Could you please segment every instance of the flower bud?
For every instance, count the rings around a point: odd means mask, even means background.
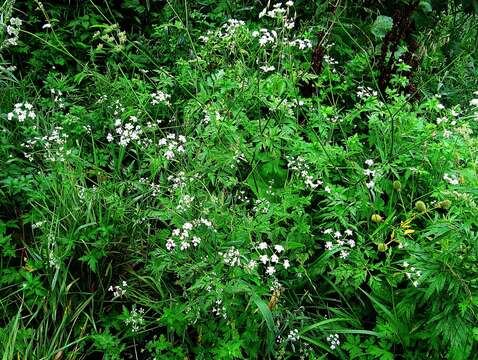
[[[422,201],[417,201],[415,204],[416,209],[420,212],[422,212],[422,213],[427,211],[427,209],[426,204]]]
[[[401,186],[402,186],[400,181],[399,180],[395,180],[393,183],[393,187],[395,191],[400,192],[401,190]]]
[[[374,214],[371,216],[371,220],[376,223],[379,223],[383,221],[383,218],[378,214]]]
[[[377,248],[379,252],[383,252],[387,251],[388,247],[388,245],[384,243],[379,243],[378,245],[377,243]]]

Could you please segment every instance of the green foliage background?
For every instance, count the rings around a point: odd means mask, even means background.
[[[296,1],[291,5],[260,1],[66,1],[50,2],[1,0],[0,15],[0,352],[2,359],[402,359],[474,359],[478,350],[478,210],[477,205],[478,5],[475,0],[447,1]],[[200,244],[183,250],[175,229],[201,238]],[[11,36],[10,18],[22,19],[16,46],[5,46]],[[14,110],[31,103],[35,115],[20,121]],[[258,15],[265,9],[289,9],[275,17]],[[158,90],[164,97],[157,105],[150,102]],[[271,40],[262,47],[259,40],[267,30]],[[124,140],[127,125],[139,132]],[[168,239],[177,240],[175,249],[168,249]],[[283,18],[295,21],[290,29]]]

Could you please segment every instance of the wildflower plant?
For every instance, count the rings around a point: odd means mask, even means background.
[[[455,57],[449,48],[474,49],[469,37],[477,30],[464,5],[455,9],[454,18],[434,2],[390,10],[387,4],[362,5],[290,1],[236,2],[124,2],[117,8],[93,2],[80,7],[29,1],[0,4],[1,74],[13,73],[0,92],[0,304],[0,349],[4,358],[108,358],[197,359],[434,358],[467,359],[477,352],[477,162],[477,82],[469,73],[477,58],[467,52]],[[430,45],[424,37],[458,23],[467,35],[454,46],[443,44],[444,35]],[[419,24],[434,15],[439,27]],[[410,36],[412,17],[421,33]],[[437,60],[452,59],[453,67]],[[454,87],[460,78],[463,91]]]

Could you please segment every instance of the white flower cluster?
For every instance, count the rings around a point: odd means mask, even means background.
[[[108,291],[113,292],[113,296],[116,297],[114,298],[123,296],[126,292],[126,290],[127,286],[128,286],[126,281],[122,281],[122,283],[121,285],[111,286],[108,288]]]
[[[186,177],[184,172],[182,171],[180,171],[176,176],[172,175],[169,175],[167,179],[171,184],[172,190],[184,187],[186,185],[187,177]]]
[[[37,144],[41,144],[43,150],[45,155],[45,159],[51,161],[62,161],[65,159],[65,155],[70,155],[72,150],[63,151],[63,148],[68,138],[67,134],[63,132],[63,128],[59,126],[53,128],[51,132],[47,135],[43,136],[37,136],[27,140],[27,141],[21,145],[32,151]],[[33,161],[33,155],[25,152],[24,155],[29,161]]]
[[[305,185],[312,189],[316,189],[316,188],[324,183],[320,180],[314,180],[314,178],[309,172],[310,167],[305,160],[300,155],[296,158],[288,158],[288,168],[299,173],[303,180]]]
[[[259,44],[262,48],[263,47],[268,44],[274,44],[277,40],[277,33],[275,30],[271,30],[271,31],[265,28],[263,28],[259,30],[261,31],[254,31],[252,34],[253,37],[258,37],[260,36],[259,40]]]
[[[206,34],[207,35],[202,35],[198,38],[201,42],[206,43],[209,41],[210,37],[214,35],[214,31],[210,30],[208,30]]]
[[[236,150],[232,158],[232,161],[229,168],[234,169],[241,161],[245,161],[245,158],[244,153],[238,150]]]
[[[234,19],[230,19],[221,27],[224,31],[224,33],[222,33],[222,37],[228,37],[234,35],[237,29],[245,25],[245,22],[241,20]]]
[[[33,110],[33,105],[27,102],[25,103],[19,103],[15,104],[13,111],[8,113],[7,116],[8,120],[16,119],[20,122],[24,122],[27,118],[32,119],[32,120],[36,118],[36,114]]]
[[[250,198],[249,198],[244,190],[240,190],[236,195],[237,200],[246,203],[244,204],[249,204],[250,202]]]
[[[406,270],[407,269],[406,275],[409,280],[411,280],[414,287],[418,287],[419,283],[418,281],[422,275],[422,272],[418,270],[415,269],[415,267],[409,267],[409,263],[405,261],[403,262],[403,266]]]
[[[286,8],[282,7],[282,3],[280,2],[273,5],[271,9],[269,9],[269,3],[259,14],[259,18],[261,18],[265,16],[275,19],[279,19],[283,17],[289,12],[289,8],[294,5],[293,1],[288,0],[290,1],[285,2]],[[288,25],[291,26],[292,29],[293,25]],[[286,15],[285,18],[287,17]]]
[[[368,182],[366,182],[366,187],[370,190],[372,190],[375,186],[375,179],[377,175],[377,173],[376,171],[371,169],[371,168],[374,164],[374,161],[371,159],[367,159],[365,162],[368,168],[363,170],[364,175],[366,175],[367,176]]]
[[[277,110],[281,110],[287,113],[290,117],[294,117],[294,109],[295,109],[304,105],[304,102],[301,100],[293,99],[291,100],[285,99],[278,97],[271,96],[268,100],[271,102],[271,106],[269,107],[269,111],[273,112]]]
[[[327,340],[330,345],[331,350],[333,350],[337,348],[340,344],[339,335],[337,334],[332,334],[328,336],[327,335]]]
[[[204,117],[203,122],[207,125],[213,119],[217,121],[221,120],[222,118],[221,114],[217,111],[214,112],[214,115],[212,119],[211,116],[206,109],[205,111],[204,109]]]
[[[185,136],[181,135],[177,136],[173,133],[168,133],[165,138],[160,139],[158,145],[161,147],[166,147],[167,149],[163,155],[169,160],[173,160],[179,153],[184,153],[185,151],[184,146],[186,142]]]
[[[16,45],[19,38],[20,27],[22,26],[22,21],[21,19],[13,17],[9,19],[9,25],[6,26],[6,32],[9,37],[5,40],[4,45],[3,43],[1,47],[15,46]]]
[[[1,65],[0,66],[0,72],[14,72],[17,68],[17,67],[12,65],[12,66],[5,67]]]
[[[326,54],[323,59],[326,64],[333,66],[338,64],[338,61],[336,60],[331,56]],[[370,88],[365,88],[361,86],[358,87],[358,88],[361,95],[362,95],[363,91],[367,90],[368,92],[375,93],[376,95],[376,90],[375,92]],[[374,96],[376,96],[375,94]]]
[[[331,235],[335,241],[335,243],[332,241],[326,241],[325,248],[330,251],[335,249],[337,247],[341,249],[340,256],[342,259],[346,259],[350,255],[350,250],[356,246],[356,242],[352,237],[354,232],[350,229],[345,230],[343,235],[340,231],[334,231],[330,228],[326,229],[322,233]]]
[[[125,147],[132,141],[139,140],[142,133],[141,127],[138,123],[138,118],[135,116],[130,116],[128,121],[123,124],[122,120],[119,118],[116,119],[115,124],[115,131],[120,137],[119,141],[119,145]],[[110,132],[107,135],[107,141],[111,143],[114,139],[114,137]]]
[[[160,193],[160,185],[153,182],[148,181],[148,179],[144,178],[140,178],[139,181],[142,184],[144,184],[150,187],[152,191],[152,195],[153,197],[157,197]]]
[[[256,213],[261,213],[265,214],[269,212],[271,203],[266,199],[265,198],[263,199],[256,199],[254,203],[254,206],[252,210]]]
[[[287,337],[287,341],[293,342],[297,342],[299,339],[299,333],[298,329],[293,329],[292,331],[291,329]]]
[[[226,310],[225,306],[222,305],[222,301],[223,300],[219,299],[215,301],[215,306],[213,307],[212,312],[213,314],[219,317],[223,317],[225,320],[227,317]]]
[[[447,173],[445,173],[443,177],[443,179],[449,183],[449,184],[453,185],[457,185],[459,184],[459,180],[454,176]]]
[[[359,86],[357,88],[357,93],[356,91],[357,96],[361,99],[366,99],[372,96],[376,97],[378,96],[378,92],[369,87]]]
[[[259,69],[266,73],[269,72],[271,72],[275,70],[275,66],[271,65],[272,66],[265,65],[264,66],[260,66]]]
[[[194,197],[187,194],[183,195],[179,198],[179,203],[176,207],[177,210],[180,211],[184,211],[189,210],[194,200]]]
[[[179,244],[180,250],[184,251],[191,247],[191,243],[195,248],[200,244],[202,239],[198,236],[194,235],[190,235],[193,231],[201,226],[205,226],[206,228],[213,229],[212,223],[208,219],[200,218],[183,224],[182,228],[177,228],[172,231],[172,237],[167,240],[166,244],[166,248],[171,251]]]
[[[171,95],[158,90],[157,91],[151,94],[152,99],[150,103],[152,104],[150,105],[156,105],[160,103],[163,103],[169,106],[171,104],[169,100],[171,97]]]
[[[109,107],[113,107],[114,112],[113,113],[114,116],[117,116],[125,111],[125,109],[124,107],[118,99],[116,99],[112,106]],[[106,96],[105,94],[104,96]]]
[[[57,243],[54,238],[53,234],[50,233],[48,236],[48,263],[50,267],[60,268],[61,260],[55,253],[58,253],[58,248]]]
[[[225,264],[232,267],[237,266],[241,266],[241,255],[239,251],[235,247],[231,247],[224,253],[219,251],[219,255],[223,257],[223,260]]]
[[[291,46],[295,46],[299,48],[301,50],[309,48],[312,48],[312,42],[308,39],[296,39],[289,42],[290,47]]]
[[[141,326],[144,325],[144,316],[143,318],[144,313],[144,309],[142,308],[137,309],[135,304],[133,305],[131,310],[130,315],[125,321],[126,325],[131,326],[132,333],[133,332],[137,332],[139,331]]]
[[[283,268],[287,270],[290,266],[290,263],[288,259],[281,260],[280,256],[284,251],[284,246],[277,244],[273,246],[273,247],[265,242],[261,242],[255,247],[259,252],[262,253],[259,257],[259,262],[263,264],[266,268],[265,273],[270,276],[276,273],[276,268],[275,268],[278,264],[282,264]]]
[[[59,108],[63,109],[65,106],[65,104],[62,91],[54,89],[50,89],[50,92],[53,98],[54,102],[58,103]]]
[[[207,31],[206,35],[199,36],[199,40],[205,44],[209,42],[211,38],[220,39],[226,39],[231,37],[236,34],[237,30],[241,27],[245,25],[245,21],[234,19],[229,19],[226,23],[222,25],[221,30],[215,30],[217,31],[209,30]]]
[[[478,107],[478,91],[476,91],[473,93],[476,97],[477,95],[477,98],[475,98],[471,100],[470,99],[469,105],[473,107]]]

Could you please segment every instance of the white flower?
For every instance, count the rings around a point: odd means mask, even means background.
[[[328,336],[327,337],[327,341],[329,342],[330,346],[331,349],[333,350],[338,346],[340,345],[339,336],[338,334],[333,334]]]
[[[287,259],[283,261],[283,265],[285,269],[288,269],[290,266],[289,259],[288,261]]]
[[[10,24],[18,27],[22,25],[22,20],[18,18],[10,18]]]
[[[367,159],[365,162],[366,165],[368,166],[372,166],[374,163],[375,162],[371,159]]]
[[[328,186],[327,185],[324,189],[325,192],[330,193],[331,193],[331,188]]]
[[[278,253],[280,253],[284,251],[284,247],[281,245],[275,245],[274,248]]]
[[[275,67],[271,65],[272,66],[263,66],[259,67],[262,71],[267,73],[268,72],[274,71],[275,69]]]
[[[252,260],[250,260],[248,264],[247,263],[246,268],[249,270],[253,270],[256,266],[257,265],[256,261]]]
[[[42,27],[42,29],[46,29],[51,28],[51,24],[49,23],[45,23]]]
[[[200,244],[201,240],[199,237],[195,236],[194,235],[192,240],[193,246],[197,247]]]
[[[448,175],[450,174],[445,173],[443,177],[443,179],[447,181],[449,184],[454,185],[458,185],[459,183],[458,179],[456,177],[452,177]]]
[[[279,259],[278,256],[274,254],[274,255],[271,256],[271,262],[276,263],[280,260]]]
[[[261,255],[259,258],[262,263],[265,264],[267,263],[269,259],[268,256],[269,255]]]
[[[167,250],[173,250],[171,249],[175,248],[176,244],[175,243],[172,239],[168,239],[166,245]]]
[[[439,103],[437,105],[437,109],[442,110],[446,107],[443,105],[444,104]]]
[[[355,241],[353,239],[349,239],[348,242],[348,243],[351,248],[355,247]]]
[[[334,237],[337,238],[343,237],[342,236],[342,234],[338,231],[337,231],[334,233]]]
[[[182,241],[181,244],[180,248],[181,250],[185,250],[189,248],[190,246],[191,245],[187,242],[185,241]]]
[[[290,7],[294,5],[294,2],[290,0],[288,1],[284,4],[288,7]]]
[[[269,275],[273,275],[276,271],[274,267],[272,266],[268,266],[266,270],[266,273]]]
[[[171,150],[167,150],[165,153],[165,157],[169,160],[175,159],[174,158],[175,156],[173,151]]]
[[[107,137],[107,141],[110,142],[112,142],[114,139],[111,133],[108,133]]]
[[[325,247],[327,250],[331,250],[333,247],[333,246],[332,242],[328,241],[327,243],[326,241]]]
[[[351,229],[347,229],[346,231],[345,229],[345,234],[349,236],[352,236],[353,235],[353,231]]]
[[[261,242],[258,246],[259,249],[262,250],[267,249],[268,247],[267,243],[265,242]]]
[[[369,169],[365,169],[364,171],[364,175],[368,176],[372,176],[372,178],[375,174],[375,171]]]

